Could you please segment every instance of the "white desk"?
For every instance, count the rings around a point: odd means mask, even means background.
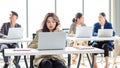
[[[26,48],[27,49],[22,48],[21,50],[21,48],[13,49],[5,49],[5,55],[7,56],[11,56],[15,55],[13,56],[27,55],[45,55],[49,54],[47,55],[54,54],[68,54],[68,67],[70,68],[70,64],[71,58],[70,59],[71,55],[69,54],[75,54],[73,53],[78,54],[87,53],[85,54],[92,53],[104,53],[104,50],[103,50],[96,48],[88,49],[90,48],[86,49],[87,48],[83,49],[79,50],[81,49],[77,49],[73,47],[67,47],[63,50],[41,50]],[[95,64],[94,63],[94,61],[93,61],[91,65]],[[94,58],[93,57],[93,59],[94,59]]]
[[[23,48],[9,49],[5,49],[5,56],[15,56],[28,55],[44,55],[57,54],[75,54],[78,53],[76,54],[87,53],[104,53],[104,50],[98,49],[99,48],[88,49],[84,48],[86,49],[82,49],[80,50],[73,47],[67,47],[63,50],[40,50],[27,48]]]
[[[70,54],[77,53],[78,54],[85,53],[89,54],[87,53],[101,53],[105,52],[103,50],[102,52],[98,50],[97,52],[94,48],[94,50],[78,50],[74,48],[70,49],[72,48],[67,48],[64,50],[59,50],[55,51],[57,50],[50,51],[52,50],[48,51],[39,51],[35,49],[17,49],[19,50],[15,49],[16,50],[12,49],[14,50],[11,49],[11,51],[9,48],[8,52],[6,48],[5,51],[5,55],[9,56],[12,55],[33,55],[46,54],[44,55],[49,54]],[[83,38],[79,38],[71,37],[67,37],[67,39],[72,40],[89,40],[87,41],[92,40],[96,40],[100,41],[107,40],[120,40],[120,37],[114,36],[116,37],[99,38],[100,37]]]
[[[114,37],[95,37],[85,38],[81,38],[71,37],[67,37],[68,40],[81,40],[79,41],[84,40],[82,41],[86,40],[85,41],[89,40],[87,41],[92,41],[96,40],[97,41],[110,40],[120,40],[120,37],[116,36]]]
[[[29,38],[16,39],[10,39],[0,38],[0,43],[17,43],[22,42],[20,43],[25,42],[31,42],[33,40]],[[24,56],[25,63],[27,68],[28,68],[27,59],[26,61],[26,56]],[[21,44],[21,47],[23,47],[23,44]],[[11,57],[13,55],[12,53]],[[20,58],[19,57],[19,59],[20,59]],[[19,63],[19,60],[18,61]]]
[[[31,42],[33,40],[29,38],[16,39],[6,39],[2,38],[4,39],[0,38],[0,43],[13,43],[26,42]]]
[[[81,38],[71,37],[67,37],[67,40],[72,40],[77,41],[75,40],[80,41],[101,41],[114,40],[120,40],[120,37],[116,36],[112,37],[95,37],[85,38]],[[77,68],[79,68],[79,61],[78,64]],[[93,66],[94,65],[90,66],[93,67]]]

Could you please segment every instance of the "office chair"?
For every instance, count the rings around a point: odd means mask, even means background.
[[[63,28],[63,30],[62,28],[63,32],[68,33],[69,32],[69,28]]]
[[[0,44],[0,60],[2,57],[1,46]]]
[[[30,68],[34,68],[33,63],[33,61],[35,57],[35,55],[31,55],[30,58]],[[36,34],[34,33],[32,34],[33,40],[35,38]]]

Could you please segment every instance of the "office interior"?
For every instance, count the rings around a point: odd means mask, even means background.
[[[113,28],[117,36],[120,36],[120,12],[120,7],[119,9],[120,4],[120,0],[86,0],[0,0],[0,28],[1,28],[3,23],[5,22],[9,22],[9,14],[11,10],[16,11],[18,13],[19,17],[17,21],[22,27],[24,29],[23,36],[24,37],[32,38],[32,34],[35,33],[36,33],[37,30],[41,28],[41,25],[43,20],[45,16],[48,12],[52,12],[56,14],[59,17],[61,25],[61,30],[64,29],[69,29],[71,24],[72,24],[72,20],[75,16],[75,14],[79,12],[84,14],[84,22],[86,25],[87,26],[91,26],[91,28],[94,24],[94,23],[98,22],[98,16],[100,12],[105,12],[106,16],[106,18],[113,26]],[[110,68],[112,68],[112,62],[113,58],[114,50],[111,52],[110,61]],[[2,54],[0,54],[0,68],[2,68],[3,64],[4,64]],[[82,68],[89,68],[88,60],[86,58],[85,61],[87,66],[83,66]],[[100,67],[101,66],[104,65],[104,60],[100,63],[98,62]],[[25,66],[22,59],[20,62],[21,63],[23,67],[22,68]],[[25,46],[22,47],[27,48],[27,44],[29,43],[24,43]],[[117,43],[120,41],[116,41],[115,46],[116,47],[117,47]],[[99,56],[99,59],[103,58],[100,54]],[[115,66],[118,66],[117,68],[119,68],[119,64],[119,63]],[[117,59],[120,59],[118,54],[118,58]],[[29,62],[29,57],[27,57],[28,59]],[[74,66],[73,64],[73,68],[75,68]],[[117,61],[120,62],[119,60]]]

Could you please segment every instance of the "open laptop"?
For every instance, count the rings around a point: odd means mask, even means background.
[[[90,38],[92,35],[92,27],[82,26],[77,26],[76,29],[76,37],[79,38]]]
[[[61,50],[65,48],[66,44],[66,33],[64,32],[41,32],[39,33],[38,42],[38,50]]]
[[[113,29],[99,29],[98,32],[98,37],[112,37],[113,35]]]
[[[18,39],[23,38],[23,28],[9,28],[8,35],[6,39]]]

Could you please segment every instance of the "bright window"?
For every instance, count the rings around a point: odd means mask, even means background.
[[[9,15],[11,11],[16,11],[18,13],[19,17],[17,21],[17,23],[19,23],[24,29],[24,37],[26,37],[26,1],[24,0],[0,0],[0,10],[1,8],[0,13],[0,29],[2,25],[2,24],[6,22],[7,22],[11,21],[9,19]]]
[[[109,0],[92,0],[94,1],[88,0],[84,0],[84,15],[85,19],[84,20],[85,24],[89,26],[93,26],[94,23],[98,22],[98,16],[100,12],[105,12],[108,22],[109,20]]]
[[[100,12],[105,12],[107,17],[108,22],[109,20],[109,0],[93,0],[95,1],[87,0],[56,0],[56,4],[55,5],[55,0],[27,0],[28,1],[28,5],[27,6],[26,0],[4,0],[0,0],[0,10],[1,8],[0,15],[0,28],[4,22],[8,22],[9,20],[9,14],[11,10],[12,10],[16,11],[19,15],[19,17],[17,21],[20,25],[21,24],[24,29],[24,35],[26,38],[27,29],[28,31],[28,37],[32,37],[32,33],[33,33],[37,32],[35,31],[41,28],[41,25],[43,20],[45,16],[48,12],[54,12],[54,14],[56,9],[56,13],[60,20],[61,26],[61,28],[69,28],[72,22],[72,20],[75,16],[75,14],[79,12],[84,13],[84,17],[84,21],[87,26],[94,26],[92,25],[96,22],[98,22],[98,16]],[[28,9],[28,12],[25,11]],[[28,18],[28,19],[25,18],[29,17]],[[28,21],[28,22],[26,21],[27,19]],[[27,28],[28,25],[28,30]],[[27,15],[28,13],[28,17]],[[83,11],[84,9],[84,12]]]
[[[53,0],[28,0],[28,27],[29,37],[32,37],[32,33],[36,33],[37,30],[41,28],[42,27],[40,27],[45,16],[48,12],[55,12],[55,1]]]
[[[72,20],[75,16],[76,13],[81,12],[82,14],[82,0],[57,0],[57,14],[59,17],[61,25],[61,28],[69,28],[72,22]]]

